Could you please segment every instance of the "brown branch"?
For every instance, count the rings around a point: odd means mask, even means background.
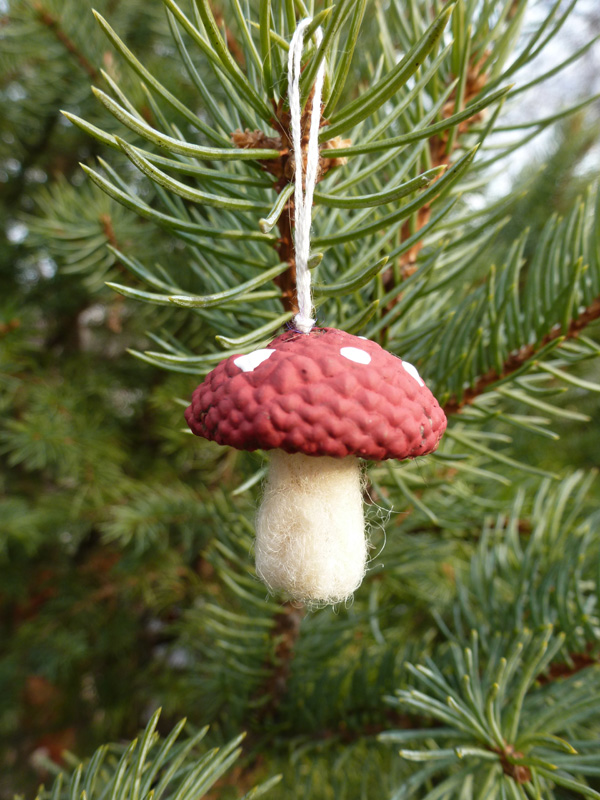
[[[275,137],[269,136],[260,131],[238,130],[232,132],[231,137],[234,144],[237,148],[254,149],[278,149],[280,154],[279,158],[259,162],[262,169],[274,177],[273,189],[279,194],[288,182],[288,163],[290,156],[287,136],[285,132],[284,123],[277,116],[271,121],[274,127],[281,131],[281,135]],[[280,235],[275,247],[281,261],[289,264],[289,269],[273,280],[281,291],[281,301],[286,311],[296,311],[295,300],[295,265],[290,208],[289,201],[281,216],[278,224]]]
[[[296,292],[296,269],[294,243],[292,227],[293,204],[288,202],[278,222],[279,236],[277,251],[281,262],[287,262],[289,266],[282,274],[274,279],[275,284],[281,289],[281,299],[284,309],[294,313],[298,312]]]
[[[20,320],[17,318],[13,318],[4,323],[0,323],[0,338],[2,338],[20,327]]]
[[[103,234],[106,238],[108,244],[116,250],[121,251],[122,249],[118,241],[113,225],[113,221],[111,215],[107,213],[104,213],[99,216],[98,220],[101,226]],[[119,271],[128,276],[129,272],[118,259],[116,259],[114,265]],[[123,299],[123,295],[118,295],[118,299]]]
[[[109,244],[113,247],[118,249],[118,244],[114,230],[111,217],[109,213],[100,214],[99,221],[102,227],[103,232]]]
[[[215,2],[210,2],[210,6],[217,26],[224,28],[227,47],[239,65],[243,68],[245,67],[245,56],[242,48],[231,30],[224,21],[224,16],[221,10],[217,8]]]
[[[483,118],[484,112],[481,112],[460,123],[456,128],[457,134],[449,147],[450,138],[453,134],[451,130],[447,130],[433,136],[428,141],[431,167],[449,166],[453,152],[460,146],[459,136],[468,134],[471,127]],[[390,264],[382,276],[386,292],[391,290],[397,285],[399,278],[402,282],[418,271],[417,260],[423,246],[423,240],[417,240],[407,251],[400,255],[397,265]],[[467,71],[463,100],[464,107],[485,87],[488,75],[481,71],[487,55],[487,52],[479,61],[471,63]],[[403,223],[400,232],[400,243],[406,242],[415,232],[414,227],[418,231],[422,230],[431,219],[431,203],[426,203],[417,212],[414,220],[410,218]],[[450,95],[441,112],[442,118],[447,119],[456,111],[456,88]],[[402,293],[398,293],[384,309],[384,314],[391,310],[402,299]],[[382,334],[384,341],[388,330],[384,328]],[[442,176],[443,172],[435,179],[437,180]]]
[[[72,41],[60,25],[60,21],[44,8],[40,2],[35,2],[34,7],[41,22],[51,30],[56,38],[65,48],[69,53],[73,55],[81,67],[93,81],[99,79],[99,72],[79,49],[76,44]]]
[[[23,142],[24,156],[21,161],[18,173],[10,184],[6,193],[6,201],[5,205],[8,207],[15,207],[20,203],[20,199],[26,188],[26,176],[28,169],[34,165],[45,154],[49,148],[55,128],[58,122],[59,114],[55,109],[44,119],[38,139],[32,143]]]
[[[274,626],[269,634],[275,643],[274,653],[267,661],[266,666],[270,671],[267,679],[257,692],[259,697],[267,695],[271,698],[261,709],[260,716],[261,721],[274,716],[287,691],[287,686],[295,651],[295,647],[300,635],[300,625],[305,613],[305,608],[300,605],[293,605],[288,602],[274,618]]]
[[[468,134],[471,127],[481,120],[483,116],[483,111],[460,123],[456,129],[457,135],[450,150],[448,144],[453,131],[444,131],[433,136],[429,141],[429,149],[431,156],[431,167],[449,166],[452,154],[459,146],[460,142],[459,137]],[[468,67],[463,102],[463,106],[467,106],[472,99],[481,92],[487,82],[487,75],[481,72],[481,68],[486,56]],[[415,273],[417,269],[417,258],[423,246],[423,241],[416,243],[405,253],[400,258],[400,264],[402,268],[402,278],[406,279]],[[431,216],[431,203],[426,203],[417,213],[417,230],[421,230],[428,223]],[[454,90],[448,99],[442,110],[442,118],[446,119],[456,112],[456,90]],[[405,242],[412,234],[410,220],[407,220],[402,227],[401,236],[401,241]]]
[[[294,154],[291,148],[290,121],[289,111],[283,109],[283,99],[274,108],[274,115],[271,121],[272,127],[279,132],[279,137],[268,136],[261,131],[237,130],[230,135],[237,148],[262,148],[279,150],[280,157],[259,162],[263,170],[273,176],[274,180],[273,188],[279,195],[288,184],[294,183],[295,165]],[[273,280],[281,291],[281,301],[286,311],[297,312],[296,283],[296,271],[293,234],[294,204],[292,196],[286,205],[278,221],[279,238],[275,246],[281,262],[289,263],[288,269]],[[303,156],[306,160],[306,149],[310,124],[312,104],[309,99],[301,121]],[[329,170],[347,162],[344,158],[321,158],[317,182],[323,179]],[[335,149],[347,146],[351,141],[336,137],[322,144],[321,149]],[[321,119],[322,126],[326,121]]]
[[[524,758],[524,754],[514,749],[513,745],[504,743],[504,747],[491,748],[491,750],[500,756],[500,763],[504,773],[510,777],[518,784],[523,784],[529,782],[532,777],[531,771],[528,766],[514,763],[513,759],[520,760]]]
[[[460,143],[459,136],[463,136],[469,133],[471,127],[482,119],[483,111],[460,123],[456,129],[457,134],[450,149],[449,144],[452,131],[448,130],[435,135],[429,140],[429,147],[432,167],[449,166],[453,152],[458,148]],[[480,60],[471,64],[467,71],[463,101],[463,107],[468,106],[469,102],[482,91],[487,81],[487,74],[480,72],[487,54]],[[403,280],[411,276],[417,269],[416,261],[423,245],[423,241],[419,241],[400,257],[400,262]],[[431,213],[431,204],[427,203],[417,211],[416,226],[418,230],[422,229],[429,221]],[[456,112],[456,89],[449,97],[442,110],[442,118],[446,119]],[[413,233],[409,219],[403,225],[401,231],[401,242],[406,241]],[[391,269],[388,273],[388,281],[391,274]]]
[[[562,679],[568,678],[591,666],[597,665],[599,662],[598,654],[594,655],[591,652],[592,647],[589,643],[584,653],[570,653],[569,656],[570,663],[565,662],[555,663],[551,664],[546,674],[538,677],[538,682],[543,685]]]
[[[478,396],[484,393],[487,389],[498,381],[509,376],[520,368],[528,361],[535,356],[537,352],[551,342],[563,336],[567,339],[576,338],[581,331],[594,321],[600,318],[600,298],[598,298],[576,318],[571,322],[565,334],[559,326],[551,331],[536,345],[526,345],[515,353],[510,355],[504,363],[500,373],[494,369],[479,378],[473,386],[466,389],[461,398],[452,397],[445,403],[443,408],[446,415],[459,413],[464,406],[472,404]]]
[[[125,299],[123,295],[117,294],[109,307],[106,322],[108,329],[115,334],[120,334],[122,331],[122,317],[124,310],[124,303]],[[104,213],[99,216],[99,221],[108,243],[116,250],[120,250],[119,244],[115,233],[110,214]],[[116,259],[114,265],[121,273],[128,275],[128,271],[118,259]]]

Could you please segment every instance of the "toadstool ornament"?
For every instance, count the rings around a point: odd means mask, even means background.
[[[244,355],[233,355],[219,364],[196,389],[184,416],[195,435],[243,450],[272,450],[269,472],[256,523],[256,571],[271,590],[284,590],[300,602],[337,603],[347,599],[359,586],[366,570],[367,552],[359,459],[375,460],[412,458],[434,452],[446,427],[446,416],[413,366],[381,348],[377,343],[331,328],[312,328],[309,333],[287,331],[264,348]]]
[[[233,355],[219,364],[196,390],[185,417],[194,434],[243,450],[273,450],[269,472],[256,523],[256,564],[258,574],[272,590],[285,590],[296,600],[314,603],[337,603],[347,599],[360,584],[365,573],[367,557],[359,459],[413,458],[434,451],[446,427],[445,415],[413,366],[390,354],[375,343],[333,328],[316,328],[312,313],[311,279],[309,270],[311,207],[320,164],[318,139],[325,63],[322,59],[314,85],[306,150],[303,145],[300,81],[303,38],[311,19],[300,21],[289,45],[288,80],[291,143],[294,157],[294,258],[298,312],[294,318],[295,329],[281,335],[266,347],[244,355]],[[323,33],[316,29],[316,45],[320,44]]]

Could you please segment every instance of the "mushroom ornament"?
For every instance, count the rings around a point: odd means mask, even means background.
[[[271,450],[270,468],[256,522],[256,571],[271,590],[285,590],[298,601],[324,604],[345,601],[359,586],[366,570],[367,556],[359,458],[373,460],[414,458],[434,451],[446,427],[445,415],[413,366],[382,349],[377,343],[333,328],[315,328],[309,265],[312,200],[319,170],[319,129],[325,63],[322,59],[313,88],[308,137],[303,130],[300,81],[303,38],[311,19],[300,21],[290,43],[288,66],[288,91],[291,141],[294,157],[294,248],[293,261],[297,306],[292,329],[273,340],[267,347],[242,355],[233,355],[219,364],[195,391],[185,417],[194,434],[243,450]],[[323,38],[319,28],[315,32],[317,47]]]
[[[313,328],[307,333],[291,330],[274,339],[266,348],[224,359],[196,389],[185,415],[193,434],[243,450],[272,450],[266,486],[256,522],[256,566],[258,574],[271,590],[284,590],[299,602],[338,603],[348,598],[359,587],[366,570],[367,556],[359,459],[375,460],[412,458],[434,452],[446,427],[446,416],[414,366],[384,350],[376,343],[333,328]]]

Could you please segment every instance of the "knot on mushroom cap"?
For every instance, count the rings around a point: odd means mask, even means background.
[[[191,404],[186,411],[186,419],[193,433],[221,444],[245,450],[278,448],[286,452],[340,458],[353,455],[372,460],[414,458],[434,451],[446,427],[446,418],[438,403],[413,366],[386,351],[376,343],[332,328],[315,328],[307,334],[290,331],[279,336],[264,349],[226,359],[217,366],[195,390]]]

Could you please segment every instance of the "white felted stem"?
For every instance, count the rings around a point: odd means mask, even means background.
[[[271,590],[285,590],[296,600],[315,603],[338,603],[348,599],[361,583],[365,573],[367,554],[359,461],[355,456],[338,459],[327,457],[312,457],[299,453],[291,455],[275,449],[271,454],[271,461],[263,498],[256,520],[256,566],[258,575]]]

